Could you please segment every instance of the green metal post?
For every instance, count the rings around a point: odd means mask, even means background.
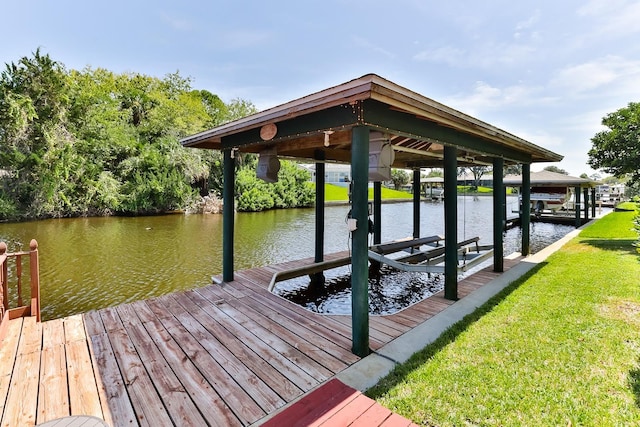
[[[493,225],[494,265],[494,271],[501,272],[504,270],[504,260],[503,237],[505,218],[505,206],[506,202],[503,181],[503,177],[504,159],[500,158],[493,158]]]
[[[381,215],[382,193],[382,182],[374,182],[373,193],[374,198],[373,205],[373,216],[374,228],[373,241],[375,245],[381,243]]]
[[[234,217],[235,213],[234,202],[235,176],[235,160],[231,149],[226,149],[223,154],[223,282],[230,282],[234,280]]]
[[[583,190],[584,202],[584,219],[587,220],[588,220],[589,216],[589,192],[588,188],[584,188]]]
[[[325,209],[325,164],[320,162],[315,164],[316,174],[316,189],[315,212],[315,259],[314,257],[315,262],[322,262],[324,259],[324,231]],[[316,160],[324,160],[324,153],[322,152],[316,154]]]
[[[581,187],[577,186],[574,188],[575,198],[574,208],[575,210],[575,224],[576,228],[580,227],[581,223],[581,193],[580,188]]]
[[[420,204],[421,198],[420,173],[420,169],[413,170],[413,237],[417,239],[420,237]]]
[[[373,244],[381,244],[381,215],[382,193],[382,183],[378,181],[373,183]],[[381,267],[381,263],[374,260],[370,260],[369,274],[373,277],[379,277]]]
[[[503,221],[502,228],[505,233],[506,231],[508,214],[507,209],[507,190],[506,185],[505,187],[503,183],[502,190],[502,197],[504,202],[503,207],[503,215],[502,217]]]
[[[451,300],[457,300],[457,265],[458,261],[457,250],[457,148],[452,146],[444,146],[444,195],[445,237],[445,298]]]
[[[325,164],[321,162],[317,162],[315,166],[316,172],[315,216],[315,250],[314,261],[318,263],[324,261],[324,238],[325,208]],[[321,287],[325,282],[325,277],[322,271],[310,275],[310,287]],[[323,150],[316,150],[316,160],[324,160],[325,158]]]
[[[369,128],[365,126],[355,126],[352,131],[351,161],[352,181],[352,218],[356,220],[356,228],[352,233],[352,277],[351,281],[352,295],[352,333],[353,337],[352,350],[354,354],[363,357],[369,354],[368,279],[368,229],[367,225],[368,215],[368,178],[369,156]]]
[[[522,169],[521,203],[520,210],[520,221],[522,233],[522,245],[521,252],[523,256],[528,256],[530,253],[530,222],[531,218],[530,199],[531,190],[530,175],[530,164],[523,164]]]

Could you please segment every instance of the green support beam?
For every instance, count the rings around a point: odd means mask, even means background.
[[[420,238],[420,201],[421,201],[420,194],[420,169],[415,169],[413,172],[413,238]]]
[[[522,164],[522,177],[521,196],[520,215],[522,235],[521,252],[523,256],[528,256],[530,253],[530,222],[531,218],[530,203],[531,188],[530,177],[530,164]]]
[[[467,149],[523,163],[530,163],[532,159],[529,154],[490,142],[485,139],[461,132],[446,126],[440,125],[430,120],[416,116],[415,114],[402,112],[376,100],[365,100],[363,110],[364,122],[380,129],[387,129],[403,135],[421,138],[428,138],[455,145],[460,149]]]
[[[458,300],[457,289],[458,285],[457,280],[457,264],[458,260],[457,251],[457,150],[455,146],[444,146],[444,213],[445,219],[444,223],[445,245],[445,282],[444,286],[445,298],[451,300]]]
[[[578,185],[574,189],[574,198],[575,220],[575,224],[576,228],[580,227],[581,223],[581,189]]]
[[[376,244],[381,244],[381,215],[382,193],[382,182],[374,182],[373,193],[374,198],[373,205],[373,220],[374,224],[373,243]]]
[[[506,220],[505,215],[505,208],[506,202],[503,181],[504,160],[501,158],[493,158],[493,221],[494,271],[501,272],[504,270],[504,261],[503,234]]]
[[[277,132],[273,141],[276,142],[281,138],[288,138],[306,135],[311,130],[319,130],[343,127],[358,123],[358,109],[350,105],[342,105],[315,112],[288,120],[284,120],[277,123]],[[244,131],[232,134],[225,137],[221,141],[223,148],[236,147],[240,147],[254,143],[264,142],[260,135],[260,128],[252,128]]]
[[[381,244],[381,215],[382,193],[382,183],[378,181],[373,183],[373,244]],[[374,277],[378,277],[380,273],[381,263],[375,260],[370,260],[369,274]]]
[[[320,262],[324,261],[324,237],[325,207],[325,164],[321,162],[324,158],[324,152],[319,150],[316,154],[316,160],[320,160],[315,164],[316,176],[316,189],[315,212],[315,253],[314,262]]]
[[[589,191],[588,187],[583,189],[584,203],[584,219],[587,220],[589,219]]]
[[[354,354],[363,357],[369,355],[369,335],[368,272],[368,174],[369,146],[369,128],[365,126],[355,126],[352,131],[351,163],[352,183],[352,218],[356,220],[356,229],[351,233],[352,241],[352,275],[351,279],[352,299],[352,350]]]
[[[235,216],[234,201],[235,173],[235,160],[231,149],[223,150],[223,282],[230,282],[234,280],[234,214]]]
[[[325,159],[323,150],[316,150],[316,160],[320,160],[315,165],[316,174],[315,223],[315,245],[314,262],[319,263],[324,261],[325,209],[325,164],[321,161]],[[310,275],[310,286],[315,287],[322,286],[325,282],[325,277],[322,271]]]

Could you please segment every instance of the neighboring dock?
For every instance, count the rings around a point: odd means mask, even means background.
[[[298,399],[328,383],[337,374],[361,360],[351,352],[351,316],[315,314],[266,290],[275,272],[311,264],[314,260],[308,259],[237,272],[233,283],[214,285],[40,323],[33,317],[22,317],[10,321],[5,338],[0,344],[0,414],[2,426],[27,426],[70,415],[94,415],[114,426],[217,425],[245,425],[260,424],[294,402],[310,403]],[[455,303],[440,292],[396,314],[370,317],[370,343],[373,352]],[[459,282],[459,295],[461,299],[500,275],[487,268]],[[379,424],[390,416],[390,412],[368,402],[367,416],[377,414]],[[517,260],[505,260],[505,270],[515,264]],[[326,259],[345,257],[346,253],[337,253]],[[352,398],[361,405],[365,398]]]

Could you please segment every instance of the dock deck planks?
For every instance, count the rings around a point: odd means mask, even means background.
[[[311,263],[310,259],[236,272],[234,282],[214,285],[40,323],[32,317],[11,320],[5,339],[0,344],[0,426],[30,426],[63,416],[81,414],[94,415],[115,426],[213,425],[228,426],[245,426],[259,423],[286,406],[290,411],[293,400],[309,403],[306,393],[323,388],[335,375],[360,359],[351,353],[351,316],[314,314],[266,290],[273,273]],[[370,317],[370,346],[375,350],[453,304],[441,292],[396,314]],[[408,425],[407,421],[360,395],[353,394],[339,407],[334,408],[325,425],[335,425],[356,415],[353,425]],[[500,274],[483,270],[458,283],[459,294],[462,298]],[[505,270],[516,261],[505,260]]]

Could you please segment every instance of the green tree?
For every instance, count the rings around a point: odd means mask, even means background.
[[[504,175],[522,175],[522,164],[515,164],[513,165],[507,165],[505,166],[503,171]]]
[[[236,120],[244,117],[258,112],[258,111],[254,104],[249,101],[243,100],[238,98],[234,98],[227,106],[227,115],[224,119],[224,122]]]
[[[304,207],[312,205],[315,199],[314,185],[310,182],[310,176],[309,172],[297,166],[294,162],[283,160],[278,175],[278,181],[274,183],[267,183],[256,177],[255,164],[247,164],[238,170],[236,180],[236,187],[237,209],[241,211],[260,211],[275,208],[281,208]]]
[[[411,178],[407,171],[400,169],[391,169],[391,180],[393,183],[395,190],[400,190],[403,186],[408,184],[411,180]]]
[[[217,96],[205,90],[196,90],[191,87],[191,80],[174,73],[158,78],[136,73],[117,74],[101,68],[69,71],[48,56],[36,51],[32,57],[21,58],[17,63],[8,64],[0,76],[0,173],[3,185],[0,189],[0,219],[19,217],[38,218],[88,215],[147,214],[182,208],[191,204],[198,194],[221,188],[222,165],[220,152],[208,150],[184,149],[179,142],[180,138],[256,112],[255,106],[249,101],[234,99],[227,105]],[[283,162],[280,182],[264,188],[254,179],[239,179],[246,189],[242,193],[249,210],[277,207],[306,206],[313,202],[313,193],[306,175],[295,166]],[[239,175],[249,175],[243,169],[255,171],[256,155],[235,153]]]
[[[640,183],[640,103],[631,103],[627,106],[605,116],[602,120],[602,124],[609,129],[597,133],[591,140],[592,146],[588,153],[588,164],[595,169],[601,169],[619,178],[629,173],[631,184]]]
[[[569,175],[569,173],[565,170],[554,165],[550,165],[543,168],[543,170],[558,173],[566,175]]]
[[[473,186],[476,190],[480,185],[480,182],[483,175],[489,170],[489,166],[480,165],[476,165],[478,166],[472,166],[468,168],[471,173],[472,173],[474,178],[473,181]]]
[[[67,113],[69,105],[66,83],[66,74],[63,66],[37,50],[31,58],[23,57],[16,63],[7,64],[0,77],[0,167],[9,173],[5,179],[5,189],[3,200],[13,203],[15,212],[27,212],[27,215],[39,216],[49,203],[49,198],[58,196],[54,182],[48,182],[53,177],[48,173],[52,168],[51,162],[57,158],[56,154],[46,155],[50,152],[65,151],[65,144],[73,144],[73,136],[67,130]]]
[[[443,177],[444,175],[443,170],[439,168],[432,168],[427,175],[428,178],[433,177]]]

